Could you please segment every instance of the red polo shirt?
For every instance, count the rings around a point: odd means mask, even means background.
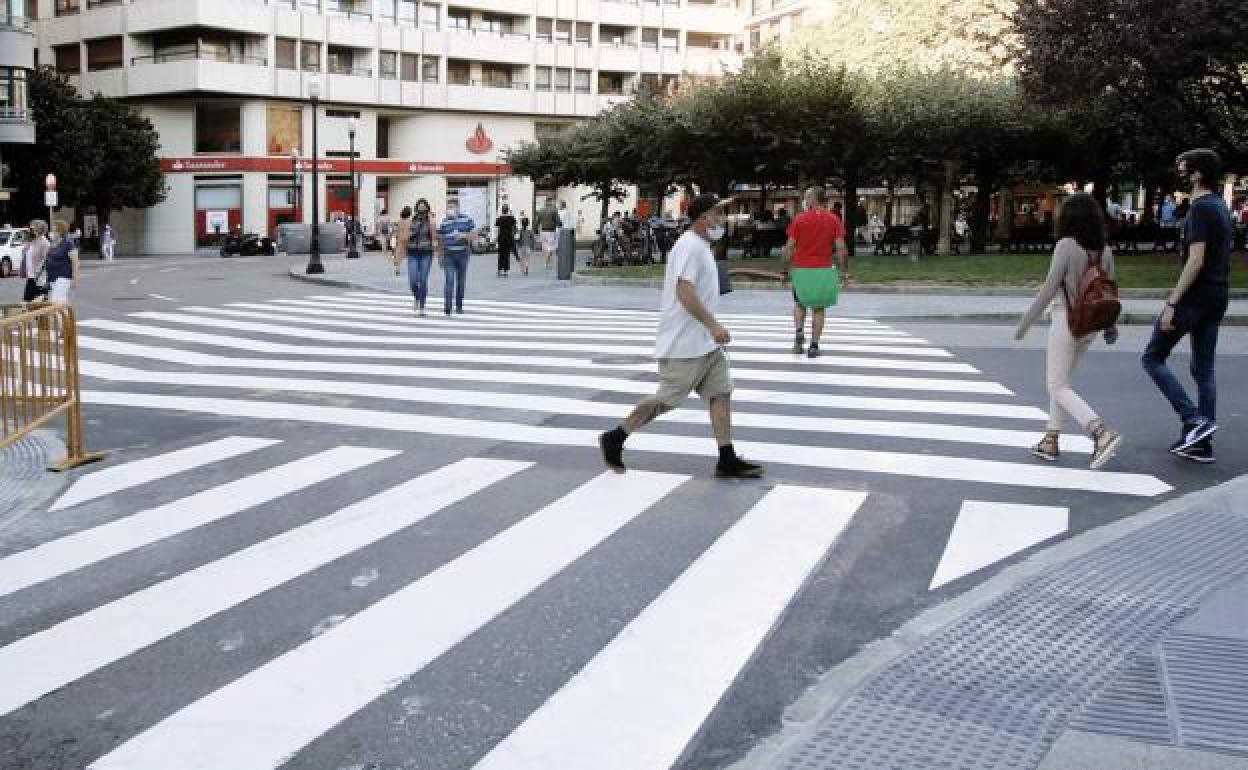
[[[825,210],[816,209],[803,212],[797,216],[789,226],[787,235],[797,243],[792,262],[792,267],[805,268],[825,268],[834,266],[835,242],[846,237],[846,230],[840,218],[835,214]]]

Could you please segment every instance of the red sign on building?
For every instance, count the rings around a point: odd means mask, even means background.
[[[440,174],[463,176],[494,176],[511,174],[510,168],[505,164],[487,163],[438,162],[395,160],[357,160],[355,166],[356,172],[381,176],[394,176]],[[161,158],[161,168],[164,173],[219,173],[230,172],[291,173],[292,163],[289,158],[228,156],[220,157]],[[349,173],[350,163],[348,159],[319,159],[316,170],[323,173]],[[312,162],[308,159],[301,159],[298,164],[299,172],[312,172]]]

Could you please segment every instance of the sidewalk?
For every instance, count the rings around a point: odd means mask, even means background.
[[[781,733],[765,742],[732,770],[830,770],[834,768],[1038,768],[1042,770],[1248,770],[1248,559],[1248,475],[1222,485],[1195,493],[1057,545],[1009,569],[961,597],[928,612],[831,671],[787,712]]]
[[[536,258],[531,275],[523,276],[515,264],[509,278],[495,277],[496,256],[475,254],[470,264],[466,304],[470,305],[473,297],[510,301],[634,309],[655,309],[658,301],[658,288],[646,285],[603,285],[601,281],[574,276],[574,281],[557,281],[554,270],[541,268]],[[1008,293],[997,292],[918,289],[903,293],[898,286],[875,291],[852,287],[843,294],[836,315],[895,320],[938,320],[1010,323],[1018,319],[1027,306],[1029,294],[1015,290]],[[409,294],[406,272],[396,276],[388,259],[375,252],[351,261],[338,257],[323,258],[327,273],[314,277],[305,274],[306,257],[289,257],[291,278],[340,287]],[[788,292],[769,289],[742,288],[724,297],[720,305],[724,312],[782,314],[791,310]],[[1151,325],[1161,303],[1158,299],[1124,297],[1122,324]],[[1248,325],[1248,299],[1232,299],[1225,325]],[[436,264],[431,272],[430,306],[436,308],[441,301],[443,280]],[[580,254],[577,263],[583,264],[586,255]]]

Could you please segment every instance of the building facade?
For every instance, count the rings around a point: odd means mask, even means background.
[[[29,74],[35,65],[35,34],[27,7],[27,0],[0,0],[0,203],[6,202],[13,193],[3,178],[3,160],[5,152],[13,152],[16,146],[33,144],[35,140],[35,127],[29,112],[27,87]]]
[[[440,213],[451,198],[491,219],[504,202],[531,215],[534,205],[553,195],[579,210],[585,236],[597,225],[598,205],[576,190],[534,191],[531,181],[510,175],[500,156],[507,146],[553,132],[628,97],[639,88],[672,85],[687,76],[715,76],[740,66],[743,11],[734,0],[71,0],[38,0],[36,29],[39,61],[69,75],[82,90],[122,98],[139,107],[158,130],[169,192],[167,200],[152,209],[114,214],[122,250],[138,253],[182,253],[214,243],[218,230],[240,226],[247,231],[272,232],[281,221],[311,221],[312,83],[320,93],[318,139],[320,211],[323,219],[343,218],[351,209],[351,127],[354,117],[358,216],[366,226],[423,196]]]

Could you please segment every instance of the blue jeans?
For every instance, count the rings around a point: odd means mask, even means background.
[[[1216,302],[1202,307],[1179,306],[1175,311],[1172,331],[1164,331],[1156,324],[1151,339],[1141,359],[1143,367],[1183,421],[1190,422],[1200,417],[1216,420],[1215,357],[1219,326],[1226,309],[1226,302]],[[1199,405],[1192,404],[1185,389],[1168,366],[1166,362],[1173,349],[1185,335],[1191,335],[1191,353],[1190,372],[1197,386]]]
[[[468,252],[458,253],[449,252],[445,255],[443,267],[445,280],[444,285],[444,309],[447,314],[451,313],[452,307],[452,297],[454,297],[454,307],[457,311],[462,312],[464,299],[465,285],[470,255]]]
[[[429,286],[429,275],[433,259],[432,252],[409,251],[407,266],[409,285],[413,296],[421,308],[425,307]]]

